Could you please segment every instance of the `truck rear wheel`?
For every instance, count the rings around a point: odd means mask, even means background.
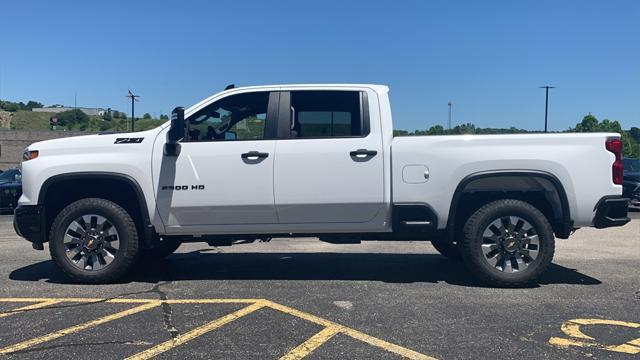
[[[130,215],[119,205],[106,199],[94,198],[87,198],[73,202],[62,210],[55,219],[51,227],[49,245],[51,256],[55,263],[73,280],[84,283],[110,283],[118,280],[128,273],[137,259],[138,253],[138,236],[135,224]]]
[[[466,222],[463,229],[464,238],[461,248],[463,259],[474,275],[494,285],[508,287],[522,286],[537,280],[550,265],[554,254],[554,239],[552,226],[544,215],[537,208],[523,201],[510,199],[505,199],[492,202],[485,205],[475,212]]]

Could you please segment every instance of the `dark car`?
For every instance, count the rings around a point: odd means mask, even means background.
[[[18,200],[22,194],[21,172],[20,169],[9,169],[0,173],[0,213],[9,212],[13,211],[17,204]]]
[[[623,161],[624,170],[623,191],[623,196],[629,198],[632,206],[640,207],[640,159],[628,158],[624,158]]]

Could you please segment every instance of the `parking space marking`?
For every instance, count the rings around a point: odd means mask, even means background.
[[[142,360],[149,359],[153,357],[185,343],[220,327],[242,317],[260,309],[265,306],[264,302],[260,301],[224,316],[206,324],[196,328],[186,333],[179,335],[175,338],[162,343],[128,358],[130,360]]]
[[[74,333],[93,327],[118,319],[150,309],[161,305],[160,301],[154,300],[156,301],[149,301],[145,304],[109,315],[84,323],[50,333],[46,335],[28,340],[9,346],[0,349],[0,355],[4,355],[16,352],[46,342]]]
[[[326,327],[336,327],[340,328],[340,332],[357,340],[362,341],[371,345],[396,354],[408,359],[419,360],[435,360],[435,358],[423,354],[383,340],[366,334],[319,317],[276,303],[267,300],[269,307],[280,311],[306,320]]]
[[[128,358],[138,360],[151,358],[219,328],[233,321],[263,308],[269,308],[320,325],[323,329],[284,355],[282,359],[301,359],[307,356],[338,334],[343,334],[357,340],[408,359],[421,360],[435,360],[435,358],[426,355],[363,333],[359,331],[302,311],[264,299],[182,299],[168,300],[127,298],[0,298],[0,302],[19,303],[34,303],[6,313],[17,313],[32,310],[44,309],[48,306],[60,303],[83,303],[87,304],[100,303],[139,304],[138,306],[64,329],[0,349],[0,355],[4,355],[17,352],[42,343],[46,342],[118,319],[157,307],[164,303],[171,304],[248,304],[248,306],[212,321],[134,355]]]
[[[55,304],[59,303],[59,301],[51,300],[47,300],[34,304],[20,307],[15,309],[2,312],[0,312],[0,318],[1,318],[26,311],[44,308]]]
[[[298,346],[279,359],[282,360],[297,360],[302,359],[312,353],[316,349],[329,340],[341,331],[341,328],[337,326],[331,326],[325,328],[319,332],[314,335],[303,343]]]
[[[550,337],[549,343],[556,346],[563,347],[575,346],[580,347],[588,347],[628,354],[640,354],[640,338],[635,339],[619,345],[606,345],[598,343],[595,338],[587,335],[582,332],[580,327],[584,325],[601,325],[620,326],[639,329],[640,324],[636,323],[615,320],[599,319],[573,319],[562,323],[561,329],[569,338]]]

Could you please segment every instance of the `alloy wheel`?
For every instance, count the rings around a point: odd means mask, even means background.
[[[512,273],[524,270],[537,259],[540,248],[540,243],[537,231],[529,222],[522,218],[517,216],[503,216],[490,223],[485,229],[483,233],[483,240],[481,246],[485,261],[492,267],[499,271],[507,273]]]
[[[70,223],[65,232],[64,238],[65,254],[72,264],[78,268],[90,271],[94,271],[102,269],[110,265],[115,258],[119,248],[120,238],[117,229],[108,219],[103,216],[95,214],[87,214],[79,217]]]

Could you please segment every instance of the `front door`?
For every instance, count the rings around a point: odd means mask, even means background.
[[[214,234],[216,226],[227,225],[276,224],[277,220],[273,191],[273,175],[275,143],[275,127],[269,125],[273,120],[268,108],[277,105],[278,93],[259,92],[231,95],[216,101],[188,117],[187,133],[184,140],[180,142],[180,152],[178,156],[156,156],[153,165],[156,193],[158,211],[169,233],[175,228],[194,226]]]

